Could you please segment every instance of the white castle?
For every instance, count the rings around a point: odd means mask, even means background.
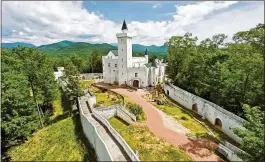
[[[131,86],[138,88],[143,88],[149,86],[154,86],[160,83],[164,80],[165,72],[165,65],[162,60],[155,59],[153,62],[148,63],[148,59],[147,50],[145,52],[145,57],[132,57],[132,37],[128,35],[128,30],[125,19],[122,26],[122,33],[116,34],[118,41],[118,50],[111,50],[107,55],[102,57],[103,75],[104,83],[123,85],[123,84]]]

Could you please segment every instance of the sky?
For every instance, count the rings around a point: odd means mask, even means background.
[[[67,40],[77,42],[100,43],[117,43],[116,34],[121,32],[122,22],[126,20],[129,34],[133,36],[133,43],[145,45],[162,45],[173,36],[182,36],[188,32],[198,37],[199,41],[211,37],[215,34],[223,33],[227,35],[230,41],[232,37],[236,32],[252,29],[259,23],[264,23],[264,2],[258,1],[162,1],[114,1],[112,2],[102,1],[24,1],[2,1],[2,42],[8,43],[13,42],[21,42],[33,44],[37,46],[45,44],[55,43],[60,41]]]

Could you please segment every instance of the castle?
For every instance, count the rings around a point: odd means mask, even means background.
[[[165,65],[162,60],[155,59],[153,62],[148,63],[148,59],[147,50],[145,52],[145,57],[132,57],[132,37],[129,35],[127,26],[125,20],[124,21],[122,27],[122,33],[115,34],[118,40],[118,50],[111,50],[107,55],[102,57],[103,77],[104,83],[132,86],[136,88],[142,88],[150,86],[154,86],[163,81],[165,76]]]

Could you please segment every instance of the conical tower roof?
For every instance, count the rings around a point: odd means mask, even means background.
[[[122,30],[128,30],[125,20],[123,21]]]

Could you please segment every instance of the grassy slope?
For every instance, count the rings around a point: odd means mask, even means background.
[[[174,160],[183,161],[191,161],[191,159],[187,154],[186,156],[185,152],[178,148],[173,146],[167,142],[163,140],[158,138],[152,133],[151,133],[147,127],[136,127],[129,125],[128,125],[121,120],[120,120],[116,118],[110,118],[109,121],[112,126],[116,129],[129,145],[135,152],[137,150],[139,154],[140,160],[145,161],[145,160],[152,161],[170,161]]]
[[[59,97],[54,103],[53,108],[54,114],[51,118],[53,124],[47,126],[33,134],[33,135],[28,141],[21,145],[13,148],[8,151],[8,155],[12,158],[13,161],[47,161],[82,161],[86,159],[92,161],[96,161],[96,159],[94,151],[89,144],[82,131],[82,128],[78,114],[73,115],[65,114],[66,110],[65,106],[70,104],[61,102],[65,102],[64,99]]]

